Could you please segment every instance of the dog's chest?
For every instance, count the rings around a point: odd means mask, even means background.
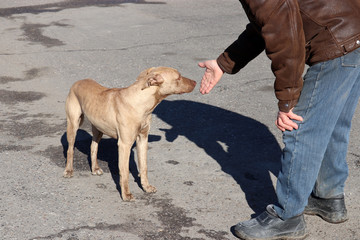
[[[115,122],[111,119],[103,117],[95,118],[90,117],[92,116],[88,116],[88,118],[92,125],[101,132],[113,138],[117,139],[118,135],[117,133],[116,122]]]

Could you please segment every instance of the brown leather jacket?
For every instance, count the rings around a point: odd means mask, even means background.
[[[267,55],[272,62],[271,67],[276,78],[274,86],[276,96],[279,101],[278,106],[281,111],[287,112],[296,105],[302,89],[302,75],[305,63],[311,65],[339,57],[360,47],[360,0],[240,0],[250,21],[245,30],[234,43],[229,46],[217,59],[220,68],[226,73],[233,74],[237,72],[265,49]]]

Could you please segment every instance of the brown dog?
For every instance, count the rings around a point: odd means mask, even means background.
[[[140,73],[135,83],[126,88],[114,88],[110,89],[102,86],[90,79],[81,80],[76,82],[71,88],[66,101],[67,127],[67,136],[68,146],[66,167],[64,173],[64,177],[72,177],[73,173],[73,160],[74,146],[76,134],[79,127],[82,124],[85,114],[92,125],[93,139],[92,138],[91,149],[92,175],[100,175],[103,173],[98,164],[97,158],[98,144],[103,134],[107,135],[118,140],[118,161],[120,177],[121,197],[126,201],[134,200],[129,188],[129,161],[132,144],[136,141],[136,145],[138,156],[139,173],[142,187],[145,192],[156,192],[156,188],[149,184],[147,174],[147,153],[148,135],[150,127],[151,118],[151,114],[155,107],[166,97],[172,94],[178,94],[191,92],[194,88],[197,82],[181,76],[177,70],[165,67],[157,67],[148,69]]]

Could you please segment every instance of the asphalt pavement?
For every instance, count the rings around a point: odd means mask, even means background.
[[[255,216],[264,211],[266,205],[275,201],[275,187],[282,145],[281,133],[274,125],[277,109],[273,88],[274,77],[270,69],[270,62],[263,53],[236,75],[226,75],[209,95],[199,94],[199,85],[204,70],[196,66],[199,61],[215,58],[236,39],[247,23],[247,18],[237,0],[73,0],[69,1],[51,0],[0,0],[0,162],[2,170],[0,176],[0,239],[72,239],[115,239],[138,240],[160,239],[179,240],[235,239],[230,230],[231,226]],[[157,187],[157,194],[145,194],[139,186],[136,152],[134,148],[130,160],[130,188],[136,199],[134,202],[122,202],[120,195],[116,140],[105,137],[100,143],[98,158],[105,175],[91,176],[89,161],[91,134],[90,126],[87,122],[78,132],[75,153],[74,178],[63,179],[67,148],[64,103],[70,87],[78,79],[91,78],[108,87],[125,87],[133,83],[141,71],[152,66],[166,66],[178,69],[182,75],[197,81],[198,85],[192,93],[169,96],[154,110],[149,140],[148,162],[150,183]],[[350,175],[346,187],[346,200],[350,221],[337,225],[329,224],[314,216],[305,216],[309,234],[308,240],[360,240],[360,194],[359,190],[360,174],[360,110],[355,114],[348,153]]]

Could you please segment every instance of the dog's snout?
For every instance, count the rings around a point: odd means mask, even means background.
[[[183,91],[187,93],[193,91],[193,89],[194,89],[196,85],[196,81],[190,79],[185,77],[182,77],[183,83],[184,81],[184,87],[187,89],[183,89],[185,90]]]
[[[185,77],[182,77],[184,81],[185,81],[194,86],[195,88],[196,84],[196,81],[190,79]]]

